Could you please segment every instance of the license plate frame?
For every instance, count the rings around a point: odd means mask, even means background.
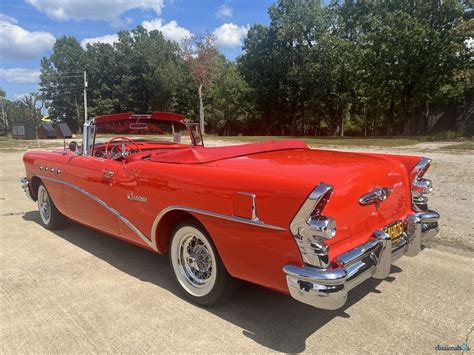
[[[390,237],[392,241],[395,241],[399,239],[403,236],[404,229],[403,228],[403,222],[401,219],[393,222],[389,224],[382,228],[383,232],[387,233]]]

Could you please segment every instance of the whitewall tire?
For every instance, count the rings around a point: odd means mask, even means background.
[[[57,229],[63,226],[66,221],[66,219],[57,209],[46,188],[43,184],[40,184],[37,194],[37,202],[41,220],[45,228],[50,229]]]
[[[236,289],[238,283],[236,279],[229,275],[223,264],[211,239],[203,227],[198,223],[194,221],[188,221],[177,226],[172,234],[169,253],[170,262],[174,276],[180,288],[188,299],[196,303],[206,306],[214,305],[223,302],[233,294]]]

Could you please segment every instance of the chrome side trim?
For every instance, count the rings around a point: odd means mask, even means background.
[[[254,220],[233,216],[226,215],[208,211],[190,207],[175,205],[177,206],[170,206],[163,209],[156,217],[152,226],[151,234],[152,240],[156,240],[156,231],[159,223],[165,214],[171,211],[178,210],[195,213],[222,219],[227,220],[234,222],[246,224],[251,225],[257,227],[265,228],[273,230],[282,231],[287,230],[281,227],[264,223],[258,219]]]
[[[274,230],[284,231],[285,229],[277,226],[266,224],[259,220],[251,220],[239,217],[230,216],[185,206],[170,206],[162,210],[156,217],[153,223],[151,231],[151,240],[119,212],[108,204],[86,190],[78,186],[65,181],[45,176],[41,176],[42,179],[48,180],[65,185],[78,191],[90,198],[115,215],[136,234],[145,242],[145,244],[157,252],[156,232],[159,222],[166,213],[175,210],[179,210],[196,213],[213,217],[251,225]]]
[[[146,243],[146,245],[157,251],[156,242],[154,238],[150,241],[144,234],[118,211],[96,196],[92,194],[86,190],[78,186],[65,181],[45,176],[41,176],[41,178],[47,180],[62,184],[78,191],[82,193],[112,213],[116,216]]]

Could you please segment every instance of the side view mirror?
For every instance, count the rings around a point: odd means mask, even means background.
[[[78,146],[77,142],[73,141],[71,141],[68,145],[69,150],[73,152],[75,152],[77,150]]]

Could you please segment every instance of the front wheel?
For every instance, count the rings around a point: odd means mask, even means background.
[[[229,275],[212,242],[207,233],[201,225],[193,221],[179,224],[172,234],[169,258],[170,256],[170,262],[176,281],[187,298],[196,303],[205,306],[215,305],[223,302],[232,296],[238,285],[238,280]]]
[[[65,225],[66,219],[59,211],[54,204],[54,203],[49,195],[47,190],[43,184],[41,184],[38,189],[37,198],[38,207],[41,219],[45,228],[52,230],[60,228]]]

